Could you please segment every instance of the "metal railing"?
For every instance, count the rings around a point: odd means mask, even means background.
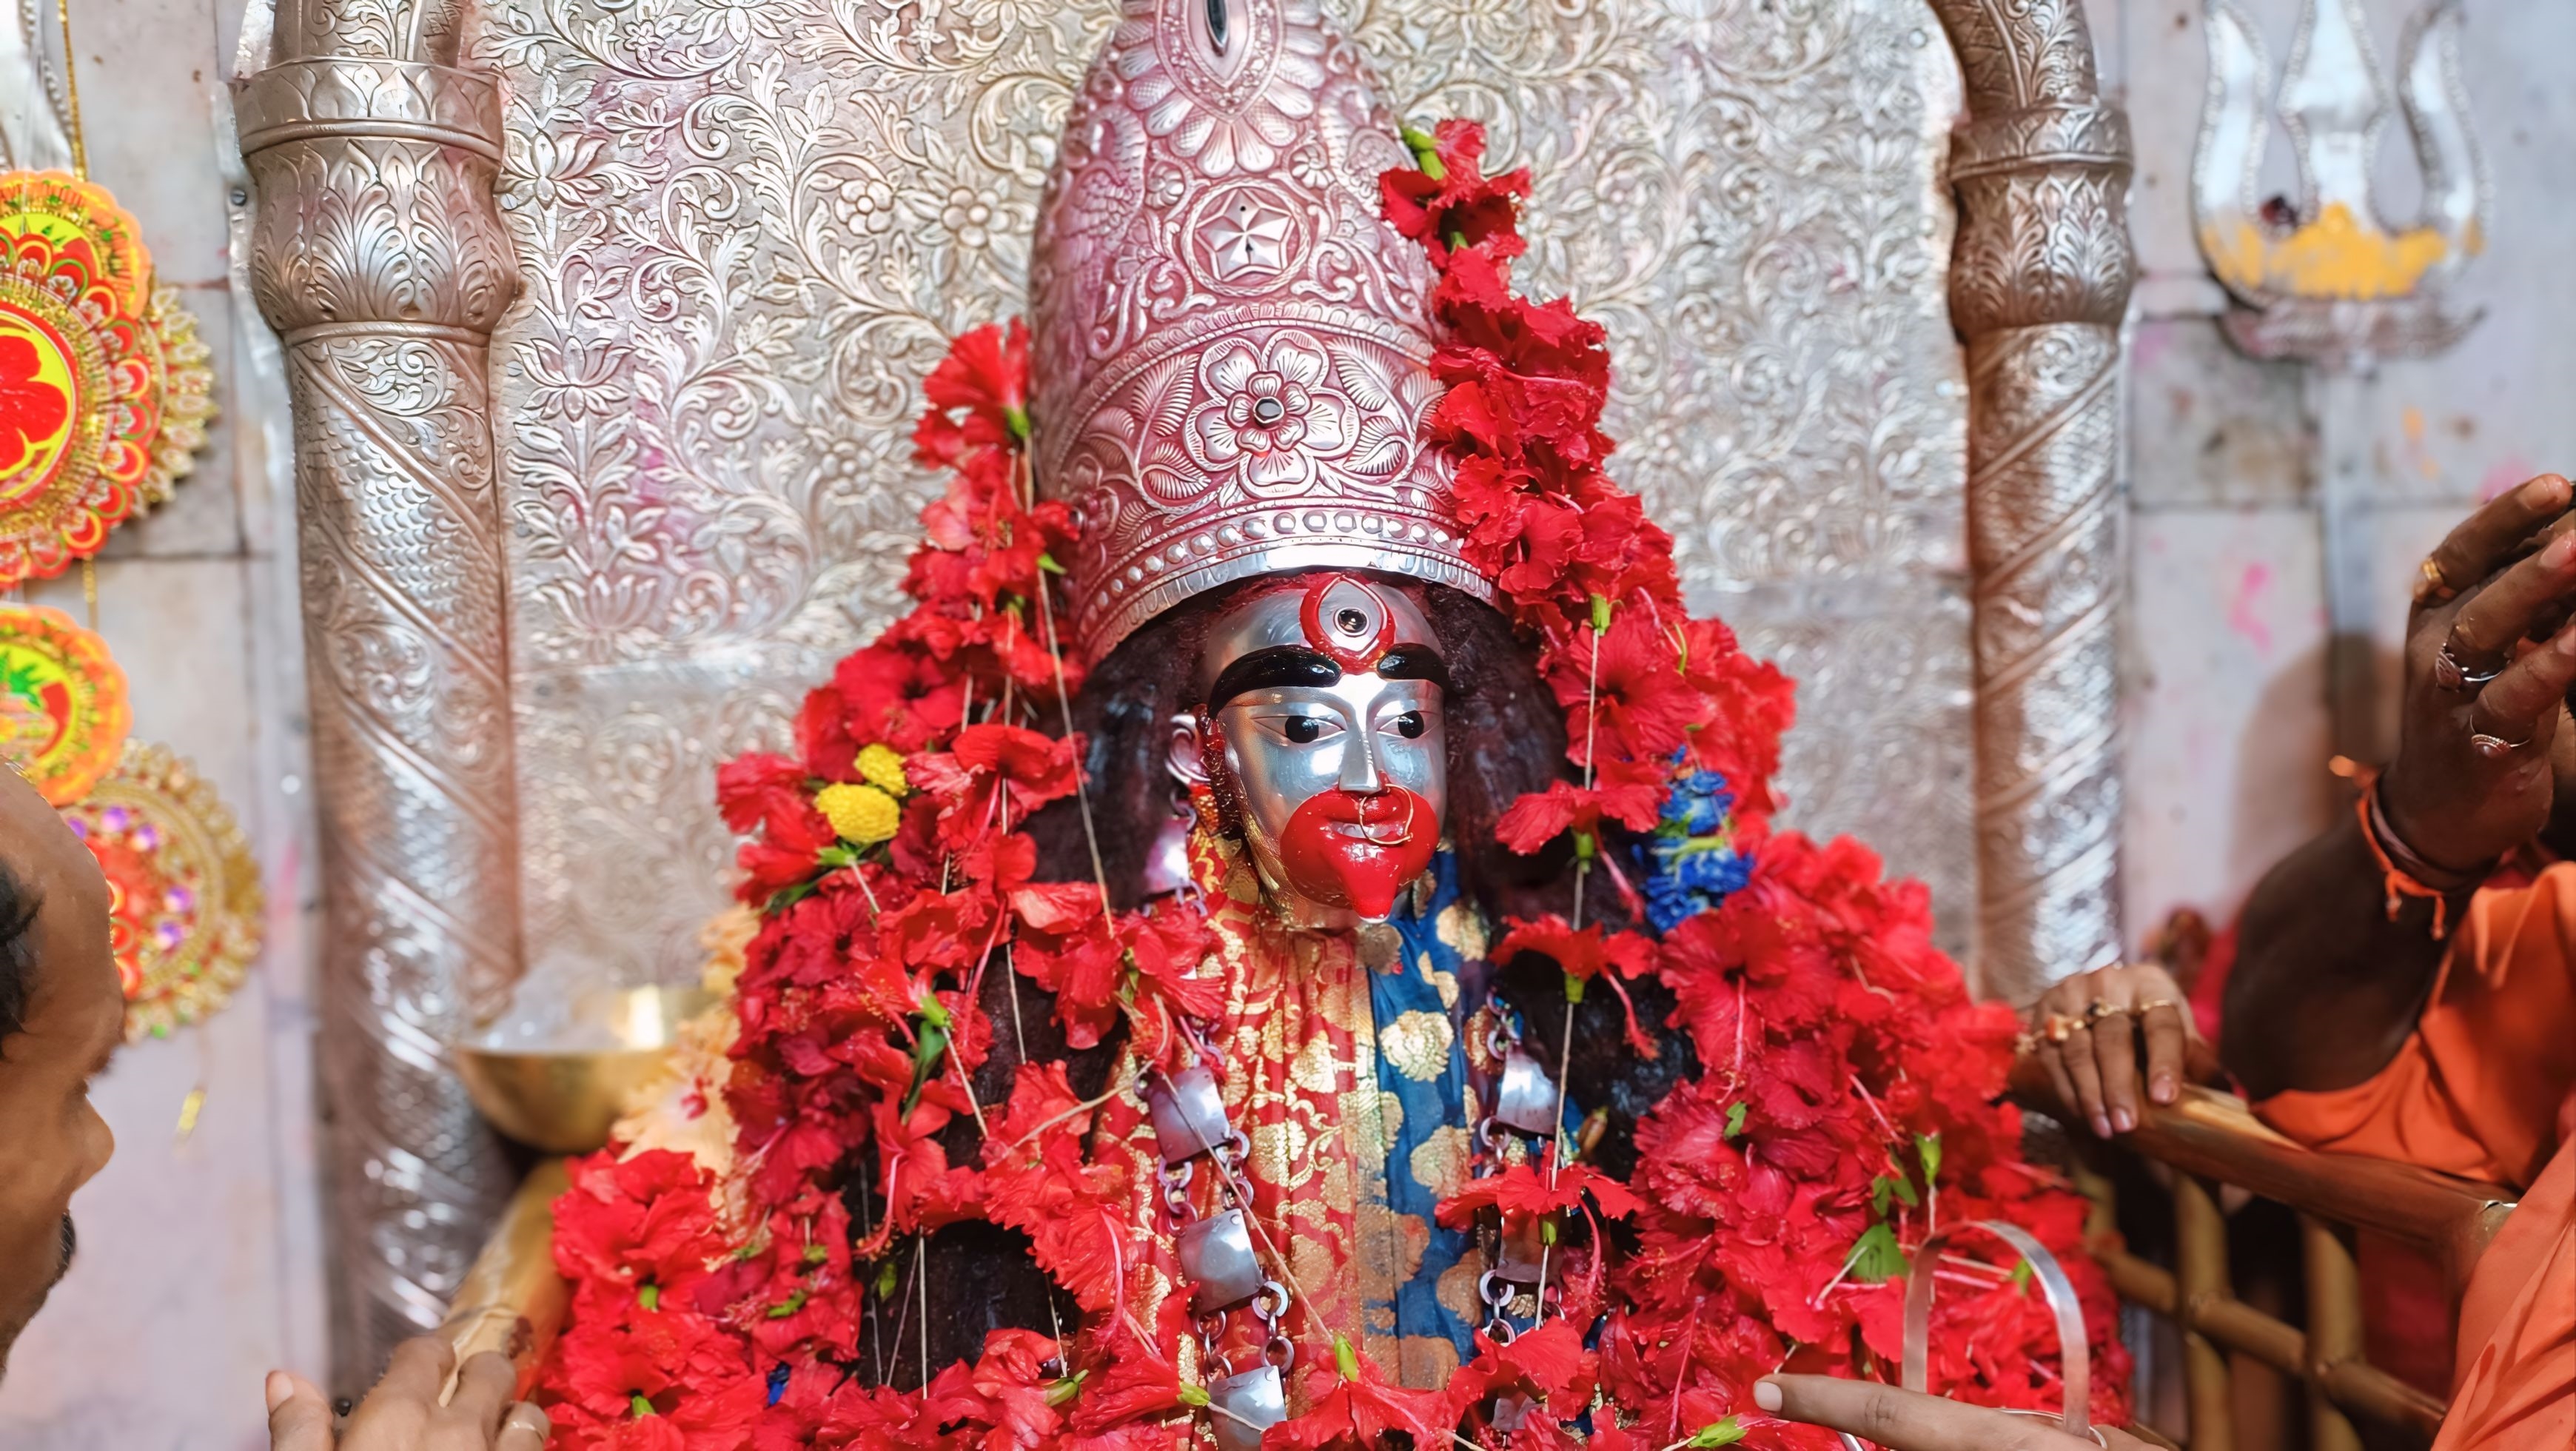
[[[2352,1229],[2373,1231],[2427,1252],[2441,1268],[2454,1306],[2478,1257],[2513,1206],[2511,1191],[2390,1161],[2312,1151],[2261,1124],[2237,1096],[2190,1086],[2173,1106],[2144,1106],[2139,1126],[2114,1144],[2168,1169],[2174,1228],[2174,1264],[2170,1269],[2131,1254],[2115,1233],[2097,1234],[2089,1247],[2123,1297],[2173,1322],[2182,1339],[2188,1430],[2156,1432],[2190,1451],[2236,1451],[2228,1352],[2238,1352],[2299,1381],[2308,1393],[2311,1451],[2361,1451],[2351,1412],[2432,1436],[2447,1409],[2444,1402],[2370,1364],[2364,1356],[2361,1283],[2347,1236]],[[2228,1218],[2221,1208],[2222,1189],[2231,1186],[2298,1213],[2305,1284],[2305,1327],[2291,1325],[2234,1297],[2229,1276]],[[2069,1124],[2076,1122],[2035,1060],[2023,1060],[2013,1074],[2014,1095],[2027,1105]],[[2108,1181],[2089,1175],[2084,1187],[2108,1205]]]

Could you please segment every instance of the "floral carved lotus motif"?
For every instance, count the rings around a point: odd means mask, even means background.
[[[1329,386],[1327,356],[1320,343],[1291,334],[1275,339],[1264,355],[1239,338],[1205,356],[1199,364],[1206,395],[1191,420],[1187,441],[1192,458],[1212,483],[1237,485],[1252,496],[1271,497],[1301,493],[1314,481],[1319,460],[1336,459],[1348,451],[1357,436],[1356,409],[1349,398]]]

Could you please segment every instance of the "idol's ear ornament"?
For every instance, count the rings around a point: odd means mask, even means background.
[[[1207,786],[1207,798],[1215,813],[1214,829],[1228,838],[1241,839],[1244,834],[1246,815],[1239,781],[1227,761],[1227,747],[1221,724],[1202,707],[1187,717],[1176,717],[1171,769],[1177,778]],[[1182,762],[1186,751],[1195,750],[1195,758],[1187,766]],[[1182,720],[1188,723],[1186,732],[1179,727]]]
[[[1207,783],[1209,776],[1201,725],[1203,718],[1197,711],[1174,714],[1170,719],[1171,730],[1166,768],[1171,777],[1185,790]]]

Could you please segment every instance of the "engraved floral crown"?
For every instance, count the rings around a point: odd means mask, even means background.
[[[1069,566],[1072,643],[1096,660],[1155,614],[1209,589],[1262,574],[1313,568],[1382,570],[1491,597],[1492,585],[1468,567],[1450,520],[1450,466],[1424,435],[1439,389],[1429,374],[1431,270],[1423,254],[1382,222],[1378,176],[1410,161],[1357,50],[1309,0],[1124,0],[1121,18],[1077,95],[1037,222],[1032,271],[1035,461],[1040,491],[1075,506],[1083,529]]]

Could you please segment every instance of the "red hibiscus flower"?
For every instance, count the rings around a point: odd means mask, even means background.
[[[1660,761],[1667,758],[1706,711],[1705,698],[1683,677],[1677,646],[1639,609],[1617,611],[1607,632],[1595,638],[1586,624],[1562,647],[1551,652],[1546,676],[1567,718],[1570,760],[1604,762],[1622,757]],[[1592,739],[1596,728],[1601,738],[1597,750]]]
[[[948,753],[919,755],[906,765],[912,783],[941,801],[940,838],[952,850],[967,851],[988,832],[1025,821],[1039,807],[1075,792],[1080,766],[1081,737],[1058,740],[1015,725],[980,724],[959,731]]]
[[[1275,1425],[1263,1437],[1264,1451],[1376,1451],[1387,1432],[1403,1431],[1416,1447],[1446,1446],[1457,1422],[1460,1409],[1445,1392],[1408,1390],[1388,1383],[1375,1363],[1358,1353],[1343,1334],[1332,1337],[1332,1358],[1310,1368],[1306,1386],[1310,1407],[1307,1413]]]
[[[1438,257],[1452,248],[1484,247],[1500,256],[1517,256],[1524,246],[1516,231],[1519,200],[1530,195],[1530,177],[1526,168],[1489,180],[1480,173],[1485,137],[1481,124],[1451,118],[1436,125],[1431,159],[1419,170],[1392,169],[1380,178],[1385,216],[1401,235],[1420,241]]]
[[[949,353],[925,380],[924,391],[929,406],[915,432],[916,457],[927,466],[952,466],[971,450],[1007,446],[1028,436],[1028,334],[1022,321],[1013,318],[1007,332],[998,325],[987,325],[954,338]],[[964,419],[953,417],[963,409]]]
[[[1554,781],[1545,792],[1523,794],[1499,816],[1494,827],[1498,841],[1516,853],[1531,854],[1567,831],[1597,837],[1604,815],[1636,831],[1651,831],[1657,824],[1666,788],[1661,772],[1646,762],[1610,762],[1596,773],[1594,786],[1587,788],[1565,780]]]
[[[1632,979],[1652,969],[1655,959],[1655,943],[1636,932],[1607,933],[1598,923],[1577,930],[1553,912],[1533,921],[1510,919],[1508,933],[1491,949],[1494,962],[1507,963],[1524,951],[1552,959],[1567,976],[1569,1000],[1580,1002],[1581,985],[1597,979],[1606,981],[1621,1001],[1630,1045],[1645,1058],[1655,1058],[1660,1050],[1642,1028],[1622,979]]]
[[[1491,1207],[1512,1221],[1583,1210],[1587,1198],[1605,1215],[1622,1219],[1642,1211],[1644,1206],[1621,1181],[1580,1162],[1559,1165],[1552,1176],[1525,1161],[1471,1182],[1458,1193],[1439,1202],[1434,1215],[1442,1225],[1460,1229],[1472,1223],[1477,1212]]]
[[[853,652],[836,667],[833,686],[844,706],[847,736],[859,744],[881,742],[900,753],[922,750],[961,722],[964,703],[963,675],[926,652],[882,643]]]
[[[655,1149],[621,1161],[603,1152],[575,1161],[571,1167],[571,1186],[555,1203],[554,1257],[561,1272],[586,1293],[604,1289],[619,1296],[686,1297],[729,1248],[720,1236],[708,1176],[685,1154]]]

